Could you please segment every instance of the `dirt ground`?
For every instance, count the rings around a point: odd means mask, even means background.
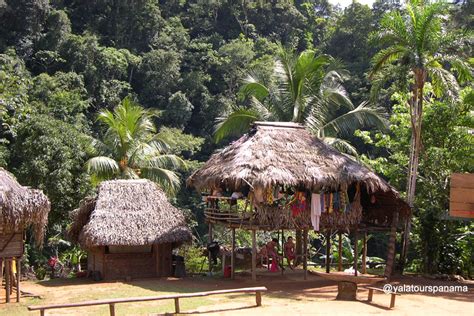
[[[4,290],[1,294],[0,315],[39,315],[39,312],[28,312],[27,306],[64,303],[109,298],[159,295],[173,293],[184,293],[211,290],[256,286],[264,286],[269,289],[262,297],[262,307],[255,307],[255,296],[251,294],[242,294],[211,296],[203,298],[181,299],[181,309],[183,314],[227,315],[367,315],[385,313],[392,315],[457,315],[474,315],[474,282],[466,281],[462,283],[406,276],[392,280],[391,284],[426,285],[466,285],[469,292],[427,294],[427,293],[397,295],[395,309],[389,310],[390,296],[381,292],[375,293],[372,304],[367,302],[368,291],[359,284],[358,301],[336,301],[337,283],[311,274],[305,282],[301,271],[289,272],[284,275],[265,273],[260,274],[256,283],[252,282],[249,274],[238,274],[235,280],[224,279],[216,277],[198,277],[137,280],[129,282],[97,282],[81,279],[57,280],[38,282],[27,281],[22,283],[22,290],[32,293],[42,298],[23,298],[21,303],[4,304]],[[123,304],[116,305],[117,315],[159,315],[174,312],[174,303],[168,300],[143,303]],[[50,310],[45,315],[108,315],[108,306]]]

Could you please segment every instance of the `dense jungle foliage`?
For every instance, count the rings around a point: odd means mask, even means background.
[[[416,272],[461,274],[472,277],[474,261],[474,223],[448,217],[450,174],[454,172],[474,172],[473,139],[472,36],[474,5],[472,1],[461,1],[436,7],[431,17],[422,22],[414,44],[403,40],[403,34],[384,36],[400,27],[411,12],[400,0],[376,0],[372,7],[355,2],[344,8],[332,5],[326,0],[288,0],[248,1],[220,0],[2,0],[0,6],[0,165],[13,173],[21,184],[42,189],[52,202],[45,248],[39,251],[28,246],[30,264],[37,265],[59,251],[68,254],[79,250],[66,242],[65,231],[70,222],[69,213],[104,178],[148,176],[164,186],[174,204],[185,210],[198,244],[205,244],[206,232],[199,195],[183,185],[186,177],[216,150],[226,145],[248,126],[249,120],[224,125],[226,119],[249,113],[256,119],[289,120],[303,121],[313,116],[313,131],[340,150],[351,153],[384,177],[401,192],[406,191],[411,131],[409,101],[413,79],[409,68],[424,63],[430,72],[423,90],[422,138],[408,268]],[[277,65],[295,65],[293,56],[317,58],[317,70],[301,75],[304,88],[287,101],[284,89],[288,84],[275,76]],[[142,131],[131,139],[125,137],[124,127],[117,123],[125,115]],[[321,106],[332,113],[323,123],[316,120]],[[374,247],[369,256],[385,257],[385,247]],[[131,147],[138,153],[132,161],[123,157]],[[301,112],[288,111],[288,104],[301,106]],[[244,234],[237,239],[247,247],[248,236]],[[262,83],[258,89],[245,89],[250,84]],[[412,1],[413,7],[423,6],[425,1]],[[410,59],[413,51],[424,60]],[[277,99],[270,110],[268,98]],[[153,149],[153,155],[140,149],[144,147]],[[294,66],[295,78],[301,69]],[[215,129],[228,128],[217,135]],[[119,138],[123,147],[116,147]]]

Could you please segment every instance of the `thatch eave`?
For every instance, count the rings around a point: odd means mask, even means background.
[[[49,213],[51,208],[50,202],[44,193],[40,190],[32,189],[20,185],[12,174],[0,167],[0,224],[4,233],[10,233],[22,231],[32,225],[36,244],[40,247],[42,244]]]
[[[122,180],[106,181],[101,184],[95,197],[84,200],[78,209],[72,212],[73,222],[69,231],[70,240],[80,243],[85,248],[101,246],[133,246],[150,245],[162,243],[173,243],[178,244],[192,240],[192,234],[186,225],[183,213],[168,202],[165,194],[154,182],[143,180]]]

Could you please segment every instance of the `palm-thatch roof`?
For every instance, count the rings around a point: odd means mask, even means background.
[[[148,180],[142,179],[138,180],[117,180],[101,182],[96,197],[83,200],[79,209],[73,211],[73,223],[69,231],[69,235],[72,240],[79,243],[86,248],[97,246],[130,246],[149,245],[161,243],[179,243],[191,240],[191,233],[185,222],[184,214],[169,203],[164,192],[154,183]]]
[[[350,185],[356,182],[364,183],[369,192],[381,191],[386,192],[396,192],[387,182],[365,167],[329,146],[313,135],[302,126],[295,123],[267,122],[257,122],[251,131],[221,151],[213,154],[208,161],[188,178],[187,184],[199,190],[219,187],[223,186],[232,190],[237,190],[243,186],[249,185],[253,187],[269,187],[277,184],[304,187],[310,189],[322,188],[327,189]]]
[[[12,174],[0,167],[0,203],[1,207],[0,214],[0,226],[3,233],[11,233],[24,230],[28,226],[32,225],[35,238],[36,245],[42,245],[44,233],[48,218],[48,214],[50,211],[50,203],[48,199],[42,191],[28,188],[20,185]]]

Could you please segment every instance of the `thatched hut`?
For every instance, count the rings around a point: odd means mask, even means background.
[[[137,278],[163,276],[170,276],[172,272],[172,249],[183,243],[191,240],[192,236],[190,230],[186,225],[183,213],[169,203],[164,192],[154,183],[148,180],[118,180],[102,182],[98,188],[96,197],[83,200],[79,209],[73,211],[73,223],[70,229],[69,234],[72,240],[79,243],[88,253],[88,270],[100,272],[101,277],[105,279]]]
[[[32,226],[36,244],[40,246],[42,245],[46,225],[50,208],[50,203],[48,199],[41,191],[28,188],[20,185],[17,181],[14,176],[4,169],[0,167],[0,203],[1,207],[0,214],[0,260],[6,268],[6,274],[9,275],[12,269],[11,265],[14,259],[17,266],[17,289],[18,291],[17,300],[19,300],[19,271],[21,258],[24,252],[24,234],[27,227]],[[10,284],[9,278],[7,278],[7,289]],[[10,289],[8,289],[7,302],[9,299]]]
[[[320,214],[317,230],[327,233],[350,231],[356,233],[377,230],[391,230],[396,229],[400,217],[407,216],[409,209],[397,191],[383,179],[364,166],[329,146],[313,135],[301,125],[294,123],[270,122],[257,122],[249,132],[222,150],[212,155],[208,161],[188,178],[187,185],[210,195],[206,199],[211,201],[206,211],[207,220],[211,224],[216,223],[226,225],[233,229],[242,227],[253,230],[270,230],[293,229],[306,231],[312,229],[311,210],[311,199],[315,197],[321,198],[321,204],[328,204],[326,198],[329,197],[329,210]],[[233,197],[215,197],[215,191],[222,195],[234,193],[234,197],[242,196],[247,199],[245,208],[236,214],[217,204],[216,200],[228,199]],[[344,207],[337,206],[341,211],[332,211],[333,199],[339,203],[343,198]],[[299,203],[296,214],[293,207],[296,197],[307,203]]]

